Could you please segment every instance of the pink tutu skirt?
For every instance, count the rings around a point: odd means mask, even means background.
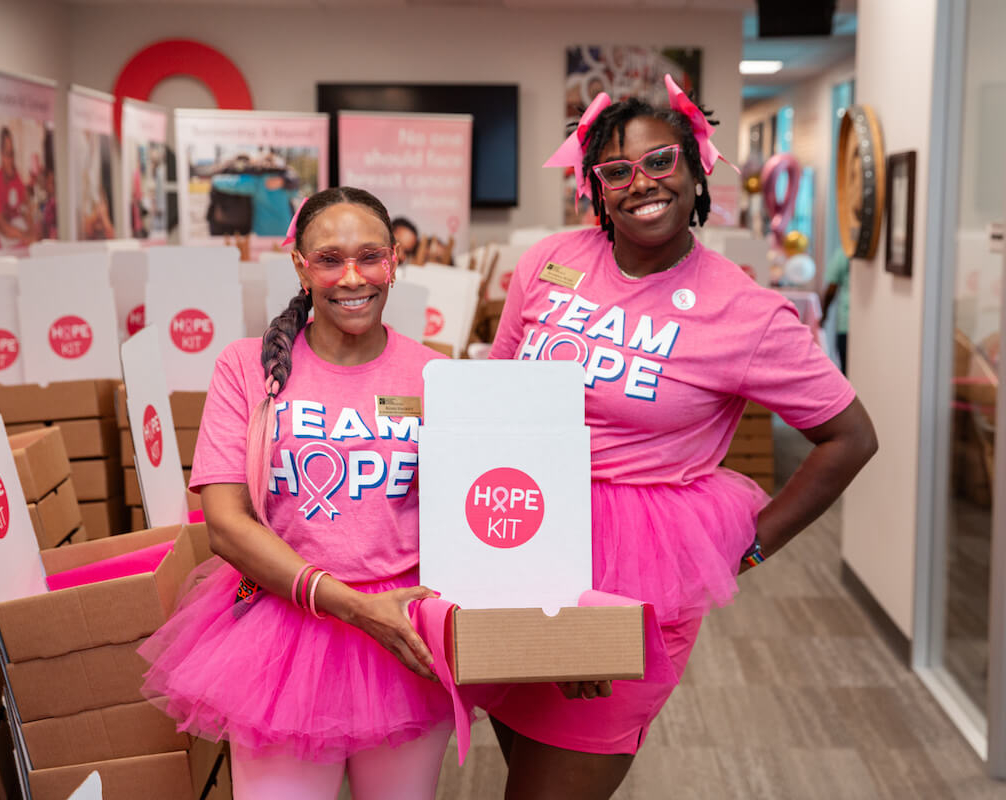
[[[711,474],[684,486],[662,485],[637,486],[596,481],[592,484],[593,588],[652,603],[661,625],[673,624],[704,615],[713,607],[729,604],[737,590],[736,578],[742,557],[754,541],[757,514],[770,499],[752,479],[721,467]]]
[[[209,740],[227,739],[261,755],[285,754],[302,760],[340,762],[356,752],[384,744],[399,745],[454,719],[450,697],[441,685],[417,676],[362,630],[333,618],[319,620],[280,597],[262,591],[252,603],[234,602],[241,574],[216,557],[197,570],[196,582],[170,620],[138,650],[151,665],[143,687],[144,695],[178,722],[178,729]],[[371,594],[419,583],[416,570],[384,581],[352,586]]]

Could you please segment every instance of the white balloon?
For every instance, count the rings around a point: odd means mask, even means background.
[[[784,268],[784,276],[787,282],[794,284],[803,284],[812,280],[816,271],[816,266],[814,260],[808,254],[802,253],[791,256],[786,262]]]

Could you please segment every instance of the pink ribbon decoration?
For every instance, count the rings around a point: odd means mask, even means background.
[[[346,474],[346,466],[344,458],[336,449],[325,443],[316,443],[302,447],[297,456],[301,490],[308,496],[298,510],[304,513],[305,519],[309,519],[319,510],[331,520],[341,513],[329,499],[342,484]],[[309,474],[307,470],[308,463],[317,456],[330,463],[331,470],[321,485],[317,484]]]
[[[296,210],[286,232],[286,236],[280,245],[285,246],[294,243],[296,240],[296,227],[300,212],[304,205],[307,201],[309,197],[304,197],[301,201]]]
[[[689,119],[693,132],[698,144],[701,164],[706,174],[711,174],[717,160],[722,160],[740,174],[739,168],[723,156],[711,141],[711,136],[715,128],[710,124],[703,113],[687,96],[674,81],[670,74],[665,74],[664,80],[667,89],[670,108],[683,114]]]
[[[800,166],[796,158],[791,153],[777,153],[768,159],[761,171],[761,181],[765,207],[771,218],[770,227],[777,247],[783,248],[786,227],[793,215],[801,176]],[[789,176],[785,197],[780,205],[776,191],[777,179],[783,171]]]
[[[576,192],[573,200],[578,209],[578,196],[592,197],[589,181],[583,170],[583,159],[588,140],[587,135],[590,127],[604,109],[611,105],[611,99],[607,93],[601,92],[592,101],[582,115],[576,129],[543,165],[543,167],[573,167],[576,179]]]

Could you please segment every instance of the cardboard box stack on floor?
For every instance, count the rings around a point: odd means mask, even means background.
[[[40,549],[53,548],[66,543],[85,540],[87,536],[70,473],[70,465],[59,428],[40,426],[8,437],[16,467],[28,507],[29,515]]]
[[[0,603],[0,632],[6,651],[8,684],[13,701],[12,718],[21,734],[31,764],[28,778],[33,800],[64,800],[93,769],[101,773],[105,800],[144,798],[182,800],[201,797],[211,772],[219,772],[223,746],[193,739],[175,731],[175,723],[144,699],[140,691],[146,664],[135,650],[169,617],[192,569],[209,555],[205,525],[163,527],[42,552],[46,573],[50,576],[172,542],[156,569]]]
[[[206,392],[173,392],[169,398],[175,427],[175,434],[186,484],[190,474]],[[126,507],[135,530],[144,527],[143,505],[135,465],[133,443],[126,411],[125,388],[121,383],[116,391],[115,404],[122,456]],[[199,496],[188,492],[189,509],[199,508]]]
[[[774,451],[771,412],[763,406],[749,402],[746,408],[722,465],[750,477],[770,494],[775,491],[774,466]]]
[[[35,429],[58,427],[68,458],[74,491],[88,539],[97,539],[128,531],[123,503],[121,459],[115,427],[113,394],[116,383],[111,380],[80,380],[51,383],[44,387],[33,384],[0,387],[0,412],[7,425],[8,434],[16,434]]]

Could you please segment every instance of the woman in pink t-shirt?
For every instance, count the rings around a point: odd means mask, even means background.
[[[359,189],[339,188],[320,192],[303,203],[287,237],[296,243],[293,258],[302,290],[259,340],[245,339],[230,344],[218,359],[206,400],[189,486],[201,493],[211,544],[218,556],[172,618],[139,651],[152,664],[143,691],[179,721],[179,729],[210,739],[230,739],[236,800],[289,797],[301,800],[332,800],[347,773],[355,798],[432,799],[453,719],[451,700],[430,669],[433,658],[407,617],[410,603],[435,594],[418,583],[417,446],[423,366],[440,355],[382,325],[381,317],[399,260],[387,211],[375,197]],[[396,399],[405,416],[379,414],[379,398]]]
[[[488,709],[509,768],[507,798],[608,798],[622,781],[652,721],[680,679],[704,615],[711,607],[728,603],[736,591],[736,575],[781,547],[832,504],[877,448],[872,424],[850,385],[816,345],[783,296],[758,286],[739,267],[698,243],[689,228],[705,222],[711,206],[707,179],[718,157],[704,112],[686,99],[668,75],[666,80],[672,111],[633,99],[613,104],[603,95],[591,103],[579,127],[547,165],[575,167],[580,191],[591,196],[600,227],[550,236],[529,249],[516,268],[491,356],[497,358],[578,360],[586,367],[585,418],[591,427],[594,588],[652,602],[664,634],[670,677],[628,681],[516,685]],[[794,477],[771,500],[752,480],[720,467],[748,400],[766,405],[816,445]]]

